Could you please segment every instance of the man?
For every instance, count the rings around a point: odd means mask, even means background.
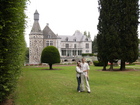
[[[85,91],[85,85],[86,83],[87,92],[90,93],[90,91],[91,93],[90,88],[88,80],[88,76],[89,70],[90,69],[88,64],[85,62],[85,58],[82,58],[81,67],[81,71],[83,71],[83,73],[81,75],[81,85],[82,91]]]

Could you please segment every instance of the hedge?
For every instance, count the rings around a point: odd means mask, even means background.
[[[14,90],[15,89],[18,78],[20,75],[22,65],[23,67],[25,56],[25,46],[26,46],[24,38],[25,23],[25,19],[26,15],[25,15],[24,11],[26,7],[26,0],[13,0],[15,1],[9,0],[1,0],[0,3],[0,8],[1,6],[0,13],[0,102],[1,102],[11,94]]]
[[[90,53],[82,53],[82,56],[94,56],[94,54]]]

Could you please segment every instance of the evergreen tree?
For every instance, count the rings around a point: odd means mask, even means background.
[[[138,0],[110,0],[99,0],[99,12],[100,12],[98,28],[99,32],[97,36],[98,48],[98,55],[102,61],[107,62],[105,61],[109,61],[111,64],[110,70],[111,69],[112,71],[113,67],[113,62],[119,59],[121,59],[121,68],[119,69],[124,70],[125,68],[125,62],[134,62],[138,57],[138,34],[137,36],[138,18],[139,13],[138,8]]]
[[[48,63],[51,70],[52,68],[53,70],[52,65],[56,63],[60,63],[60,56],[59,52],[57,48],[53,46],[48,46],[44,48],[41,55],[41,62],[44,63]]]
[[[138,57],[138,31],[137,33],[138,25],[139,13],[139,9],[138,0],[120,0],[119,10],[120,14],[121,18],[120,16],[119,27],[119,36],[121,39],[120,44],[121,42],[121,47],[120,45],[121,51],[121,55],[120,53],[121,59],[121,65],[120,69],[123,70],[125,69],[125,62],[130,62],[130,63],[135,61]]]
[[[105,67],[107,62],[109,61],[111,64],[110,70],[111,69],[112,71],[113,67],[113,63],[115,59],[119,59],[119,55],[120,51],[119,46],[119,40],[120,40],[118,36],[117,27],[116,28],[117,24],[117,19],[118,19],[116,15],[117,11],[118,10],[114,8],[117,8],[117,4],[118,4],[116,0],[99,0],[99,10],[100,14],[99,19],[98,28],[99,32],[97,36],[98,50],[98,57],[104,62],[104,66],[103,70],[107,69]]]

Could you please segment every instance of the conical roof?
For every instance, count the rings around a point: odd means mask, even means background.
[[[38,19],[39,21],[39,14],[37,10],[36,10],[34,14],[34,21],[32,29],[30,33],[31,34],[42,34],[39,22]]]

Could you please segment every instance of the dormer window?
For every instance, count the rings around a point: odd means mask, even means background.
[[[72,40],[76,42],[76,38],[75,38]]]
[[[48,35],[48,38],[50,38],[50,35]]]
[[[88,41],[88,38],[86,38],[86,41]]]
[[[68,37],[67,36],[66,41],[68,41]]]

